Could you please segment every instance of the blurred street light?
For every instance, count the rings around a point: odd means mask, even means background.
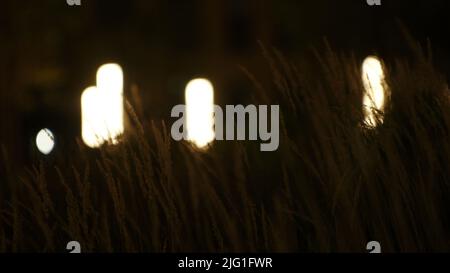
[[[107,64],[100,67],[97,72],[97,86],[87,88],[83,93],[81,98],[82,116],[82,137],[85,144],[92,148],[96,148],[107,142],[111,144],[117,144],[119,136],[124,133],[123,116],[123,72],[119,65],[115,64]]]
[[[36,137],[36,145],[38,149],[42,154],[47,155],[51,153],[54,148],[55,144],[55,139],[53,133],[48,129],[46,128],[39,131]]]
[[[209,143],[213,141],[215,137],[214,126],[214,88],[210,81],[206,79],[194,79],[188,83],[185,91],[186,109],[187,139],[200,148],[205,148]]]
[[[384,107],[385,107],[386,99],[388,96],[389,89],[385,81],[385,77],[383,65],[381,61],[377,57],[369,56],[364,61],[362,67],[362,78],[365,91],[363,99],[363,109],[365,117],[365,123],[371,127],[375,127],[378,123],[383,121]]]

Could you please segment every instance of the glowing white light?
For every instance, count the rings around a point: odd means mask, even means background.
[[[214,126],[214,89],[210,81],[203,79],[194,79],[188,83],[185,93],[186,107],[186,115],[187,139],[195,144],[198,148],[205,148],[209,143],[213,141],[215,137]]]
[[[384,70],[381,61],[376,57],[370,56],[365,59],[362,66],[362,78],[365,91],[363,99],[363,108],[365,116],[365,123],[371,127],[375,127],[379,121],[382,121],[382,117],[378,115],[378,113],[382,114],[384,110],[385,102],[388,95],[389,90],[385,80]]]
[[[124,133],[123,116],[123,73],[121,67],[116,64],[107,64],[100,67],[97,72],[97,86],[87,88],[83,93],[81,98],[82,116],[82,137],[85,144],[92,148],[96,148],[107,142],[117,145],[119,136]]]
[[[103,98],[103,103],[106,126],[110,135],[109,139],[115,144],[118,142],[117,137],[124,133],[123,116],[123,72],[120,66],[116,64],[107,64],[100,67],[97,72],[97,88]]]
[[[55,143],[53,133],[48,129],[46,128],[39,131],[36,137],[36,145],[39,151],[43,154],[47,155],[51,153],[54,147]]]
[[[88,87],[83,93],[81,97],[82,121],[82,138],[85,144],[91,148],[95,148],[101,146],[108,138],[108,131],[104,117],[103,103],[102,98],[96,87]]]

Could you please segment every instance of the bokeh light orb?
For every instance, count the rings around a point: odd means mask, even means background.
[[[195,144],[199,148],[204,148],[215,139],[214,124],[214,89],[212,83],[206,79],[199,78],[192,80],[187,84],[185,92],[186,108],[186,114],[187,136],[188,140]]]
[[[96,86],[89,87],[83,92],[81,97],[82,123],[82,138],[84,143],[91,148],[97,148],[106,143],[115,145],[119,143],[119,138],[124,132],[123,86],[124,78],[122,68],[117,64],[105,64],[98,69],[96,77],[97,81]]]
[[[36,145],[38,149],[42,154],[46,155],[50,154],[53,150],[55,145],[55,140],[54,135],[49,129],[45,128],[39,131],[36,137]]]
[[[377,56],[369,56],[364,61],[362,67],[362,79],[364,88],[363,107],[365,118],[365,123],[370,127],[376,127],[381,122],[383,117],[378,114],[384,114],[384,110],[387,99],[389,95],[389,89],[385,80],[385,75],[383,63]]]

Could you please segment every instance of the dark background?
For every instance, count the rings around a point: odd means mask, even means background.
[[[128,97],[133,86],[139,90],[146,115],[149,119],[168,119],[172,105],[183,102],[184,85],[191,79],[198,76],[209,77],[215,86],[218,104],[244,104],[249,102],[252,86],[238,67],[242,65],[264,80],[266,65],[257,41],[277,47],[294,62],[299,61],[312,48],[322,46],[324,37],[339,51],[352,52],[360,58],[370,54],[379,54],[389,64],[395,57],[409,58],[408,46],[398,26],[401,21],[408,29],[414,38],[423,43],[430,38],[437,67],[448,77],[450,73],[449,45],[447,38],[450,33],[449,0],[382,0],[382,6],[368,6],[365,0],[192,0],[83,0],[80,7],[69,7],[64,0],[7,0],[0,2],[0,141],[12,154],[18,162],[28,159],[33,151],[33,137],[40,128],[48,127],[56,133],[59,148],[72,143],[80,134],[80,95],[85,88],[95,84],[95,74],[97,67],[106,62],[118,62],[126,72],[125,93]]]

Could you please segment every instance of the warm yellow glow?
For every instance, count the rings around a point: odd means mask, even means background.
[[[371,56],[367,57],[363,63],[362,70],[362,75],[363,83],[365,91],[363,99],[363,108],[365,116],[365,123],[371,127],[375,127],[379,121],[382,121],[382,117],[377,114],[379,113],[383,113],[387,95],[389,91],[387,85],[385,81],[385,76],[383,66],[380,60],[376,57]]]
[[[43,154],[47,155],[51,153],[53,149],[55,144],[54,140],[54,136],[52,132],[48,129],[47,130],[46,128],[39,131],[36,137],[36,144],[39,151]]]
[[[82,118],[82,138],[85,144],[91,148],[95,148],[101,146],[108,138],[108,132],[105,120],[104,119],[103,106],[102,98],[96,87],[88,87],[83,93],[81,98]]]
[[[83,92],[81,100],[82,110],[82,137],[85,144],[92,148],[97,148],[106,142],[117,145],[119,136],[124,133],[123,116],[123,73],[121,67],[116,64],[107,64],[100,67],[97,72],[97,86],[88,88]]]
[[[214,90],[211,82],[205,79],[194,79],[188,83],[185,94],[186,104],[186,115],[187,139],[195,144],[197,147],[202,148],[206,147],[209,143],[213,141],[215,137],[214,126]]]

